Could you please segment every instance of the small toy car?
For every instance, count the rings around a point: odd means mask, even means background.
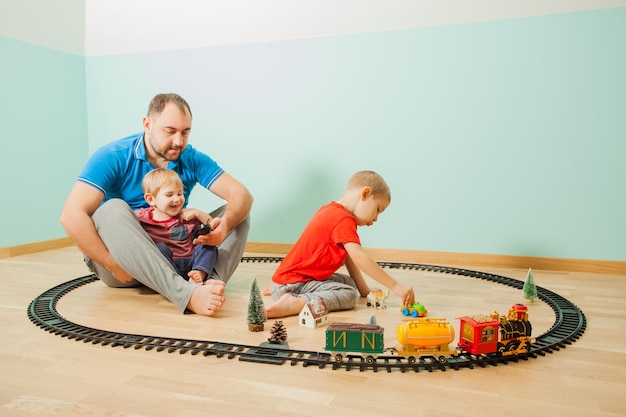
[[[427,311],[424,305],[418,302],[414,302],[412,305],[408,306],[402,306],[401,309],[401,313],[405,316],[410,316],[414,318],[420,317],[424,317],[427,315]]]

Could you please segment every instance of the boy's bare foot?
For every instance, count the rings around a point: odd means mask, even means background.
[[[296,315],[298,315],[304,306],[305,302],[302,298],[294,296],[288,293],[281,296],[277,301],[269,306],[266,310],[266,314],[267,318],[278,318]]]
[[[188,276],[193,282],[198,283],[202,283],[206,277],[207,273],[203,271],[197,270],[193,270],[188,273]]]
[[[225,300],[223,296],[225,283],[222,281],[212,279],[207,281],[202,285],[195,288],[188,303],[187,308],[197,314],[208,316],[212,316],[219,311]]]
[[[270,296],[271,294],[271,285],[273,284],[268,284],[264,289],[262,292],[262,295],[265,296]]]

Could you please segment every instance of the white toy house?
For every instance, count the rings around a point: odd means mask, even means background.
[[[315,328],[328,324],[328,316],[329,312],[322,298],[316,298],[309,302],[304,306],[299,314],[299,324],[306,327]]]

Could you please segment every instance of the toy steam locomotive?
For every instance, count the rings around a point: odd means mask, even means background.
[[[405,358],[412,365],[421,357],[431,357],[444,365],[450,357],[457,356],[462,353],[469,353],[473,355],[516,355],[528,353],[532,341],[531,337],[532,327],[528,319],[527,307],[521,304],[514,304],[506,315],[500,315],[496,312],[489,315],[468,316],[460,317],[460,332],[458,345],[451,349],[450,344],[455,340],[455,328],[444,318],[418,318],[406,319],[397,328],[397,345],[390,348],[384,347],[384,330],[381,326],[374,324],[342,323],[331,323],[326,330],[326,343],[324,349],[334,355],[335,361],[342,362],[344,355],[357,354],[363,357],[368,364],[374,363],[377,357],[387,351]]]

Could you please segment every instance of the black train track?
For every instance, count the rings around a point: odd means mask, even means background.
[[[61,316],[56,309],[57,301],[68,292],[99,279],[94,275],[87,275],[64,283],[45,291],[31,302],[26,313],[34,324],[51,333],[78,341],[106,346],[173,352],[186,354],[233,358],[245,361],[275,364],[288,362],[292,365],[313,366],[332,369],[386,371],[416,372],[494,366],[536,358],[560,350],[578,339],[586,330],[586,318],[582,311],[574,304],[560,295],[541,287],[537,287],[538,298],[548,304],[555,313],[555,322],[549,330],[536,338],[528,353],[516,356],[479,355],[461,354],[456,357],[450,357],[446,363],[442,364],[432,357],[422,357],[412,365],[402,357],[390,355],[377,357],[374,363],[369,364],[359,355],[349,355],[341,362],[336,362],[330,353],[322,352],[293,350],[281,345],[250,346],[218,341],[194,340],[121,333],[92,328],[74,323]],[[450,267],[409,263],[378,262],[383,268],[396,269],[421,270],[485,280],[519,289],[523,288],[523,281],[487,273]],[[279,263],[283,257],[243,257],[241,262]]]

